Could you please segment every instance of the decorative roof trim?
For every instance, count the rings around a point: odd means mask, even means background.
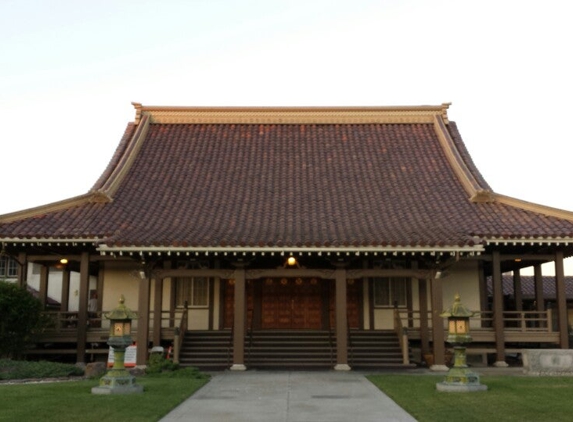
[[[562,219],[573,221],[573,212],[556,208],[538,204],[507,196],[499,194],[495,194],[497,202],[514,207],[541,214]]]
[[[434,126],[436,134],[448,161],[452,169],[468,194],[471,202],[494,202],[495,198],[494,193],[489,190],[482,187],[470,171],[455,145],[442,119],[434,116]]]
[[[218,253],[243,254],[263,254],[268,253],[275,254],[304,253],[315,254],[378,254],[437,253],[480,253],[485,250],[482,244],[471,246],[417,247],[382,247],[378,248],[372,247],[334,247],[330,248],[312,247],[186,247],[144,246],[109,246],[101,244],[98,248],[101,254],[110,253],[181,253],[185,254],[189,253],[200,254]]]
[[[160,106],[144,106],[139,103],[132,103],[136,111],[135,124],[139,124],[145,116],[149,116],[151,123],[168,124],[366,124],[371,123],[394,124],[432,123],[436,117],[448,125],[447,110],[451,103],[447,103],[437,106],[398,106],[376,107],[182,107]]]
[[[487,244],[500,245],[505,245],[503,246],[511,245],[515,246],[520,245],[566,245],[573,244],[573,237],[550,237],[546,238],[540,237],[533,238],[529,237],[521,238],[511,238],[497,237],[493,237],[484,239]]]
[[[69,208],[83,205],[87,203],[108,203],[112,201],[112,198],[104,192],[100,191],[96,191],[48,204],[11,213],[2,215],[0,215],[0,223],[6,223],[58,211]]]
[[[138,152],[146,138],[149,128],[150,119],[146,116],[141,119],[141,124],[137,126],[137,129],[131,141],[123,155],[120,159],[114,170],[104,184],[101,190],[105,191],[108,195],[113,196],[119,187],[125,176],[127,174],[134,162]]]
[[[58,246],[62,245],[67,246],[75,246],[79,244],[94,244],[99,242],[99,237],[95,236],[92,238],[87,238],[83,237],[79,238],[71,238],[67,237],[63,238],[56,238],[52,237],[46,238],[38,238],[34,237],[30,238],[18,238],[10,237],[0,238],[0,242],[7,244],[13,244],[14,246],[28,244],[34,245],[37,244],[46,244],[50,246],[54,244]]]

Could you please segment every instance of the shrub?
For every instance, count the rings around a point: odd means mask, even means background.
[[[0,359],[0,380],[24,379],[35,378],[53,378],[73,376],[80,376],[84,375],[84,370],[74,365],[61,363],[42,361],[17,361],[9,359]]]
[[[0,357],[18,358],[33,341],[33,336],[44,327],[45,322],[42,316],[42,306],[41,302],[25,289],[15,284],[4,281],[0,281]]]
[[[174,371],[178,369],[179,365],[167,359],[160,353],[154,353],[150,355],[149,360],[147,364],[146,373],[148,374],[161,373],[163,372]]]

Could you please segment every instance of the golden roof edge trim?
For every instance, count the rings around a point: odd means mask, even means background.
[[[437,115],[448,125],[447,110],[451,103],[444,103],[438,106],[399,106],[333,107],[196,107],[174,106],[144,106],[139,103],[132,103],[136,111],[135,121],[137,125],[143,116],[150,116],[151,123],[168,124],[355,124],[384,123],[388,124],[431,123]]]
[[[108,195],[113,196],[119,187],[133,163],[141,146],[147,135],[149,128],[150,119],[145,116],[143,116],[141,125],[138,125],[136,130],[127,148],[112,173],[103,185],[101,190],[107,193]]]
[[[496,193],[495,195],[496,201],[502,204],[507,205],[529,211],[549,216],[568,220],[573,221],[573,212],[566,210],[530,202],[512,197]]]
[[[8,223],[19,220],[45,214],[54,212],[88,203],[107,203],[112,201],[111,197],[104,192],[100,191],[95,191],[59,201],[39,206],[2,215],[0,215],[0,223]]]
[[[449,163],[456,176],[469,196],[470,201],[475,202],[491,202],[495,201],[495,197],[491,191],[482,187],[470,171],[464,160],[461,156],[442,119],[434,117],[434,128],[440,144]]]

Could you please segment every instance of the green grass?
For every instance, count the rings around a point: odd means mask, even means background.
[[[125,422],[134,421],[141,422],[158,420],[208,382],[208,379],[198,379],[168,376],[143,376],[136,379],[137,384],[144,386],[143,394],[119,395],[96,395],[91,393],[91,388],[98,385],[98,380],[75,381],[41,384],[28,384],[0,385],[0,421],[25,421],[40,420],[44,422],[68,420],[76,420],[84,422],[115,420]]]
[[[481,376],[480,381],[488,387],[488,392],[458,393],[437,392],[435,385],[443,380],[443,376],[415,375],[372,375],[367,378],[420,422],[447,421],[462,421],[466,422],[481,421],[512,421],[527,422],[550,421],[573,421],[573,377],[535,377],[513,376]]]

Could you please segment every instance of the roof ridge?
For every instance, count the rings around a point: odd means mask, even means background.
[[[452,103],[444,103],[438,106],[387,106],[353,107],[257,107],[197,107],[175,106],[144,106],[140,103],[132,103],[136,111],[135,124],[139,123],[144,116],[149,116],[152,123],[179,124],[214,124],[218,123],[225,124],[339,124],[393,123],[397,124],[416,123],[432,123],[434,117],[439,116],[447,125],[448,121],[447,110]]]

